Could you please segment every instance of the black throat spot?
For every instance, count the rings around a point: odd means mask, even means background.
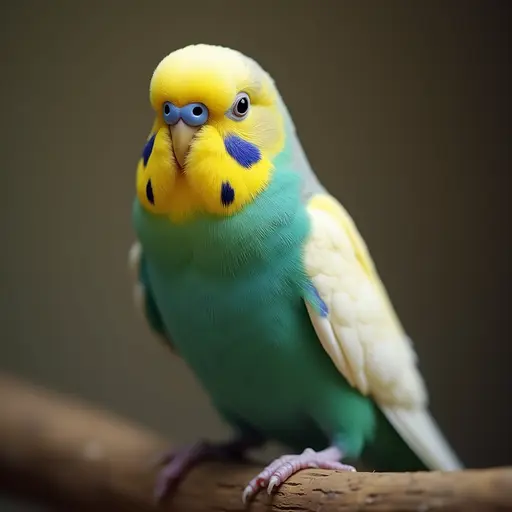
[[[146,196],[149,202],[153,205],[154,205],[154,197],[153,190],[152,186],[151,179],[149,179],[146,186]]]

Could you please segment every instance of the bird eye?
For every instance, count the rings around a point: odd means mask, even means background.
[[[232,110],[232,114],[239,120],[245,118],[248,113],[250,105],[250,101],[249,96],[245,93],[240,93],[235,100],[233,104]]]
[[[165,102],[163,106],[163,117],[166,124],[171,125],[175,124],[179,120],[180,112],[178,108],[169,102]]]

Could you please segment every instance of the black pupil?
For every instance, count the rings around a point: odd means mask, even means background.
[[[198,116],[200,116],[202,114],[203,110],[200,106],[195,106],[192,111],[193,115]]]
[[[247,98],[241,98],[238,103],[237,106],[237,112],[241,114],[243,114],[247,111],[248,107],[248,103]]]
[[[169,105],[165,105],[164,110],[165,114],[169,115],[168,114],[170,113],[170,109]]]

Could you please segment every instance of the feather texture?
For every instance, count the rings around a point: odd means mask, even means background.
[[[336,200],[328,195],[309,164],[290,115],[271,77],[254,61],[233,50],[207,45],[193,45],[169,54],[158,66],[151,81],[150,98],[156,117],[137,169],[137,195],[132,216],[139,240],[130,252],[135,302],[151,328],[171,345],[168,332],[182,357],[198,376],[219,411],[239,428],[241,424],[302,451],[306,446],[322,448],[334,437],[346,457],[358,457],[368,446],[384,466],[452,469],[461,466],[427,411],[427,390],[417,366],[416,352],[400,323],[363,240],[350,216]],[[196,134],[189,148],[185,173],[181,173],[171,150],[174,143],[161,113],[162,102],[169,101],[179,106],[199,100],[207,106],[211,120]],[[239,122],[225,116],[240,90],[251,98],[251,115]]]
[[[311,232],[305,250],[305,262],[306,270],[329,310],[328,316],[319,316],[308,303],[307,308],[320,342],[341,374],[364,395],[372,397],[402,438],[430,469],[449,470],[460,468],[461,464],[443,437],[427,408],[427,391],[422,377],[417,367],[417,358],[411,343],[399,322],[377,273],[368,251],[348,213],[331,196],[317,195],[312,198],[307,207],[311,223]]]

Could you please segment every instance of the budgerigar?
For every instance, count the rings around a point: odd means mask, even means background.
[[[197,43],[170,53],[157,65],[150,83],[150,101],[156,116],[137,167],[133,220],[137,239],[130,252],[137,300],[151,326],[193,371],[220,415],[234,430],[233,439],[223,444],[203,441],[169,455],[154,487],[160,499],[189,467],[208,456],[238,456],[271,440],[287,445],[291,453],[276,460],[250,481],[242,495],[244,502],[263,487],[270,492],[302,468],[356,470],[343,462],[359,459],[377,470],[394,471],[431,469],[454,470],[462,466],[428,411],[426,388],[411,343],[399,321],[364,242],[348,212],[324,188],[309,165],[289,113],[270,75],[254,60],[233,49]]]

